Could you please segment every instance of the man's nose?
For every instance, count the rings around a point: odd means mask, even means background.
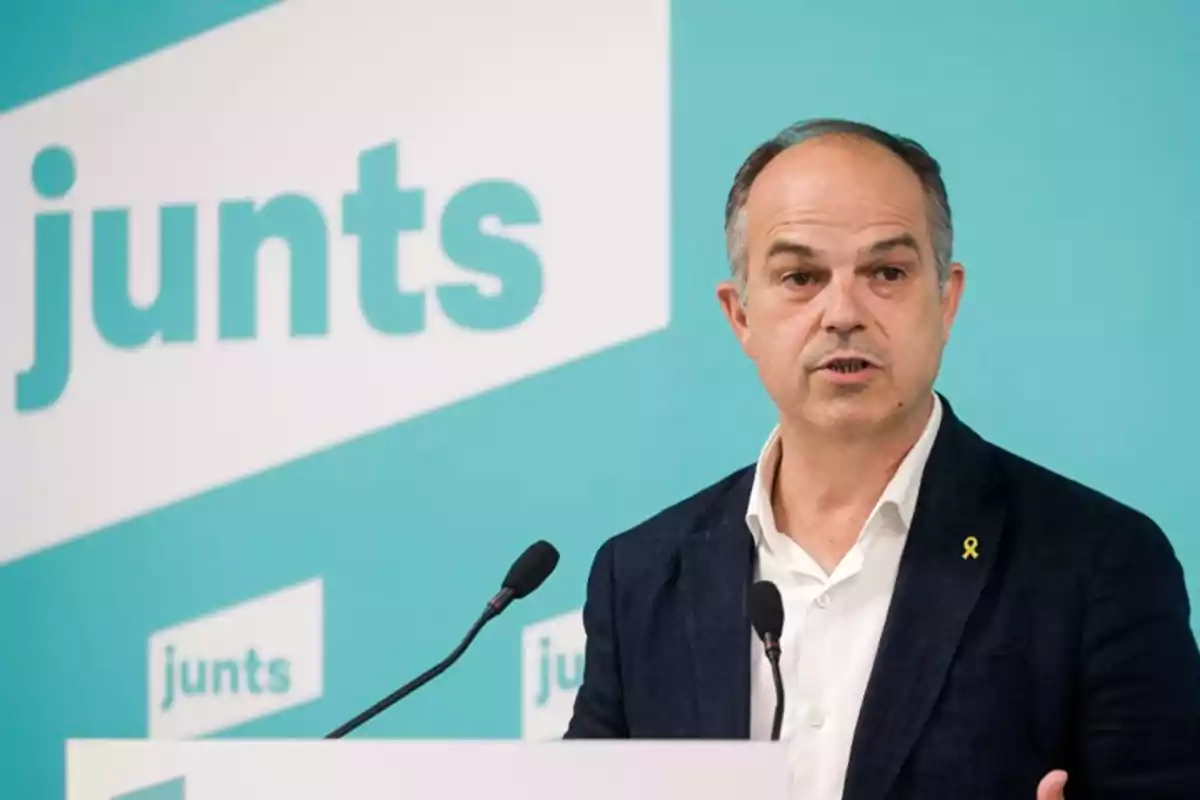
[[[854,275],[837,275],[827,285],[823,293],[825,303],[822,314],[822,326],[825,331],[843,334],[861,330],[864,326],[864,316],[863,309],[858,297],[859,287]]]

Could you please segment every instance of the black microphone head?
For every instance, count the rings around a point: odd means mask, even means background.
[[[541,540],[528,547],[513,564],[503,581],[502,587],[510,590],[515,599],[522,598],[538,588],[553,571],[556,567],[560,556],[556,548],[548,542]]]
[[[773,582],[763,580],[755,583],[749,589],[749,608],[752,624],[759,637],[765,641],[769,636],[777,642],[781,637],[784,620],[783,604],[779,590]]]

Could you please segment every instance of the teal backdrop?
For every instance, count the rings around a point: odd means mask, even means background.
[[[592,554],[603,540],[753,459],[773,421],[772,409],[719,314],[713,290],[726,273],[721,226],[723,203],[733,172],[751,147],[789,122],[813,116],[849,116],[916,138],[943,163],[957,226],[955,254],[967,267],[966,294],[938,387],[967,421],[991,440],[1146,511],[1166,530],[1187,570],[1192,597],[1200,597],[1200,512],[1192,495],[1200,443],[1194,412],[1200,387],[1193,325],[1200,283],[1200,3],[1081,2],[980,4],[945,1],[835,3],[743,1],[673,3],[670,14],[670,320],[660,331],[346,441],[0,566],[0,798],[60,798],[65,738],[147,736],[147,639],[153,632],[318,575],[324,580],[324,683],[321,698],[213,733],[225,737],[318,737],[437,660],[457,642],[512,560],[528,542],[545,537],[560,546],[563,561],[545,586],[492,624],[455,669],[355,734],[373,737],[515,737],[520,735],[521,628],[579,607]],[[172,46],[269,5],[261,2],[94,4],[64,0],[9,0],[0,11],[0,112],[14,114],[79,81]],[[45,502],[71,502],[70,479],[44,476]],[[5,474],[21,471],[27,454],[0,443]],[[611,217],[598,235],[621,240],[623,220]],[[0,195],[30,191],[23,186],[0,186]],[[29,270],[28,263],[2,263],[2,270]]]

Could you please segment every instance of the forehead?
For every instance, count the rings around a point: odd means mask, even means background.
[[[923,244],[927,242],[926,198],[919,178],[900,158],[882,146],[855,136],[825,136],[792,146],[774,158],[755,179],[746,201],[747,235],[751,242],[768,240],[784,232],[806,232],[812,235],[860,238],[905,231],[913,234]]]

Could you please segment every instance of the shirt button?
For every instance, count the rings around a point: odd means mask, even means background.
[[[825,723],[825,718],[820,709],[814,707],[809,710],[807,718],[808,723],[812,728],[819,729],[823,727]]]
[[[818,607],[822,609],[828,608],[830,604],[830,600],[828,594],[821,594],[816,598],[815,602]]]

